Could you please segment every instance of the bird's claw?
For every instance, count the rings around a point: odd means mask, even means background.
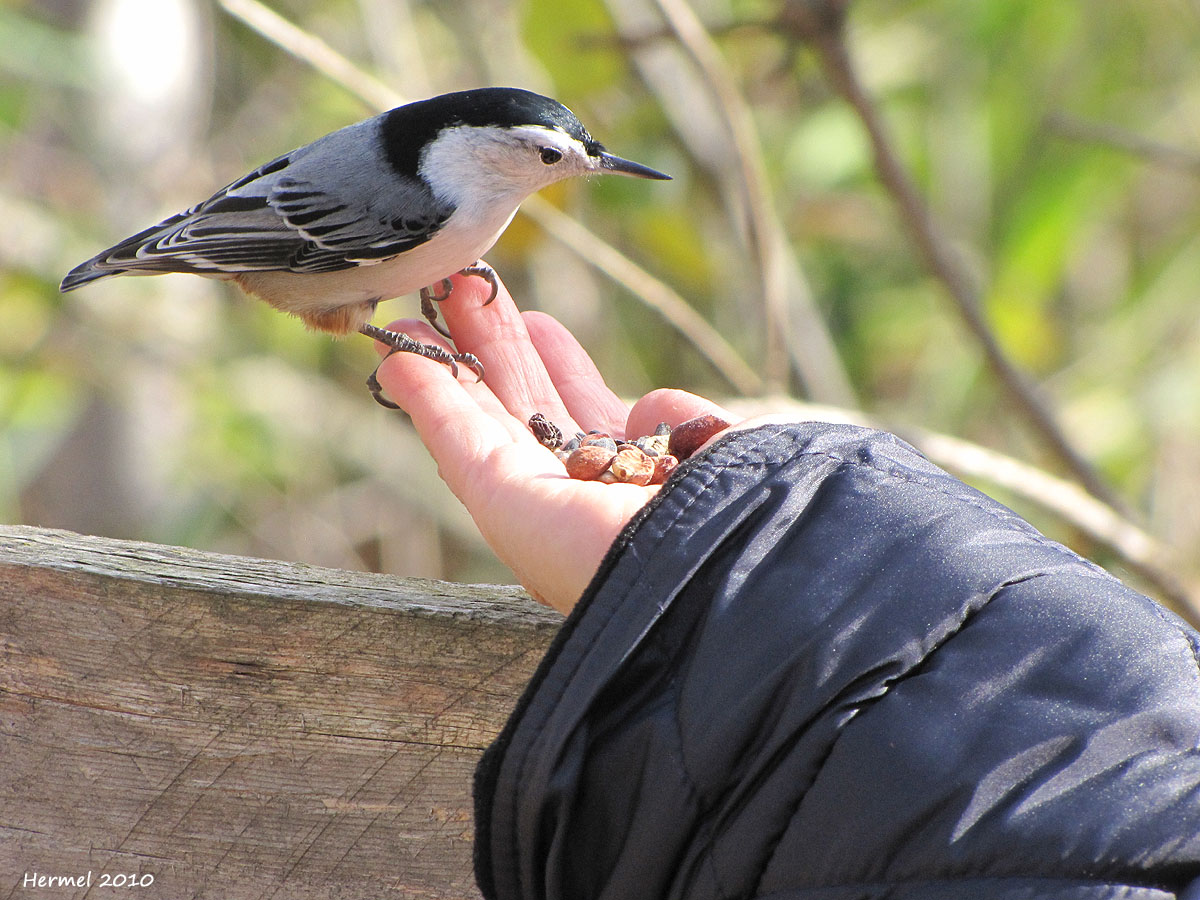
[[[452,336],[446,327],[440,322],[435,305],[449,298],[453,290],[453,284],[449,278],[443,278],[438,284],[425,287],[420,290],[421,308],[422,314],[436,331],[445,338],[452,340]],[[474,276],[482,278],[489,284],[490,292],[483,305],[489,305],[498,297],[499,285],[498,276],[493,268],[481,262],[464,268],[458,273],[464,276]]]
[[[483,305],[488,305],[494,301],[498,295],[499,287],[498,275],[492,267],[480,261],[461,270],[459,274],[466,276],[473,276],[480,277],[490,285],[490,293]]]
[[[440,302],[444,301],[450,297],[453,290],[453,284],[449,277],[440,280],[436,286],[432,285],[426,287],[421,290],[422,300],[427,300],[436,302]],[[436,294],[435,287],[440,290]]]
[[[484,378],[484,366],[474,354],[451,352],[437,345],[423,344],[403,333],[386,330],[370,324],[360,326],[360,332],[390,347],[392,352],[411,352],[447,365],[454,377],[458,378],[458,363],[464,365],[475,373],[479,382]],[[443,278],[435,285],[426,286],[420,290],[421,310],[424,317],[441,336],[452,342],[452,335],[439,319],[435,304],[448,299],[453,291],[453,282],[448,278]],[[498,295],[499,283],[495,270],[480,261],[461,270],[461,275],[482,277],[490,286],[490,293],[483,305],[487,305],[494,301]],[[374,399],[385,407],[395,409],[400,408],[384,396],[377,377],[378,367],[367,379],[367,385]]]
[[[374,400],[378,403],[386,408],[396,410],[400,409],[399,405],[384,396],[382,385],[378,382],[377,374],[379,366],[366,378],[366,384]]]
[[[453,340],[452,336],[448,330],[439,320],[435,303],[445,299],[449,296],[449,290],[442,296],[435,295],[432,287],[421,288],[420,294],[422,314],[433,328],[442,336],[448,340]],[[443,285],[449,285],[448,279],[443,281]]]
[[[453,377],[457,378],[460,363],[473,371],[477,377],[477,382],[484,378],[484,367],[475,354],[451,352],[440,346],[422,343],[401,332],[387,330],[369,323],[360,326],[359,332],[382,343],[391,349],[388,356],[396,352],[407,352],[419,355],[448,366]],[[378,381],[377,374],[379,365],[367,379],[367,386],[376,401],[388,408],[397,409],[400,408],[382,395],[382,387]]]

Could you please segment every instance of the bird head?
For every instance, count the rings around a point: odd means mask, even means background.
[[[515,88],[486,88],[443,95],[396,109],[384,123],[385,144],[396,168],[408,167],[430,185],[436,195],[458,207],[466,203],[519,201],[533,192],[565,178],[598,174],[615,174],[662,180],[671,176],[610,153],[590,135],[572,111],[551,98]]]

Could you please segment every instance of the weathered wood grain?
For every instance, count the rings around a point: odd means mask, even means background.
[[[561,620],[511,587],[459,585],[346,572],[35,529],[0,527],[0,897],[293,898],[477,897],[471,872],[471,780],[475,763],[502,725]],[[28,876],[82,876],[91,871],[92,887],[36,887]],[[100,887],[102,874],[153,875],[153,883],[139,888]]]

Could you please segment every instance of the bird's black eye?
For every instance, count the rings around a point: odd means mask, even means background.
[[[552,165],[559,162],[562,158],[562,153],[558,149],[551,147],[542,147],[540,150],[540,156],[543,163],[547,165]]]

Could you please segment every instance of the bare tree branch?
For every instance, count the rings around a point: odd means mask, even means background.
[[[712,29],[700,22],[686,5],[662,6],[670,0],[604,0],[620,33],[609,42],[626,51],[650,91],[658,98],[665,117],[698,167],[712,175],[748,248],[753,276],[737,278],[739,289],[764,323],[763,367],[772,394],[784,390],[789,363],[806,396],[839,405],[857,405],[857,397],[834,342],[772,200],[756,124],[728,63],[712,38]],[[758,291],[742,287],[757,282]],[[672,24],[662,24],[668,15]]]
[[[865,128],[873,150],[877,175],[895,202],[902,222],[924,261],[949,294],[966,326],[977,340],[990,367],[1014,403],[1047,446],[1088,492],[1128,517],[1133,514],[1085,457],[1071,444],[1034,382],[1007,357],[984,315],[980,293],[976,283],[939,228],[897,153],[876,104],[863,86],[845,41],[845,18],[849,0],[789,0],[775,26],[791,39],[802,41],[815,51],[828,82],[856,113]]]
[[[750,221],[752,241],[756,250],[765,314],[766,347],[764,365],[768,390],[777,393],[785,389],[787,363],[785,345],[788,327],[786,262],[787,241],[769,198],[765,168],[755,122],[716,44],[690,6],[683,0],[655,0],[671,29],[703,74],[726,122],[729,138],[734,145]]]
[[[303,60],[375,109],[385,110],[404,102],[397,92],[352,63],[322,40],[291,22],[256,0],[218,0],[225,11],[292,55]]]
[[[1181,170],[1200,177],[1200,153],[1148,139],[1143,136],[1106,123],[1093,122],[1062,112],[1054,112],[1045,117],[1044,125],[1051,132],[1065,138],[1084,143],[1099,144],[1165,167]]]
[[[626,256],[602,241],[580,223],[537,195],[526,200],[522,208],[525,214],[560,242],[577,253],[601,272],[637,296],[648,306],[657,311],[684,335],[739,392],[747,396],[763,394],[764,384],[759,374],[749,367],[728,342],[675,290],[640,267]]]
[[[853,390],[806,279],[788,245],[787,234],[772,199],[755,118],[713,37],[685,0],[655,0],[673,33],[702,74],[719,107],[740,168],[752,243],[756,247],[766,322],[766,354],[767,390],[777,392],[784,390],[788,355],[806,385],[827,384],[828,392],[854,402]],[[796,307],[801,322],[791,322],[787,307],[790,300]]]

